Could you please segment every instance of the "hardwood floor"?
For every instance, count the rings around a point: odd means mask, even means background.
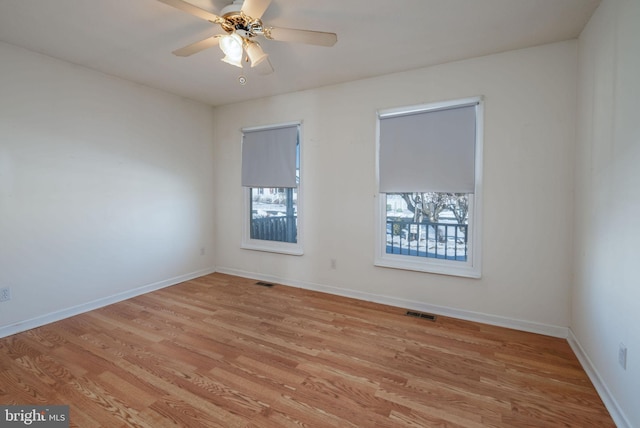
[[[270,287],[255,286],[256,281],[220,274],[213,274],[0,340],[0,404],[69,404],[72,427],[164,426],[207,427],[353,426],[466,427],[605,427],[614,425],[600,398],[565,340],[443,317],[433,321],[405,316],[402,309],[277,285]]]

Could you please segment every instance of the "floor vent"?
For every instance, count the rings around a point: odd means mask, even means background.
[[[274,284],[266,282],[260,281],[259,281],[254,284],[266,287],[272,287]]]
[[[415,311],[407,311],[405,315],[418,318],[428,319],[426,320],[435,321],[437,318],[437,316],[433,314],[417,312]]]

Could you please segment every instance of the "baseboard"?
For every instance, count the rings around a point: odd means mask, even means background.
[[[294,281],[274,276],[255,273],[231,268],[217,267],[216,271],[222,273],[248,278],[276,283],[346,297],[424,312],[497,326],[562,338],[567,338],[569,328],[515,319],[436,305],[427,304],[383,295],[372,294],[359,291],[303,281]]]
[[[601,398],[605,406],[609,412],[614,422],[618,428],[632,428],[631,424],[604,382],[576,337],[569,327],[567,340],[568,342]]]
[[[110,296],[40,316],[31,319],[0,327],[0,338],[6,337],[11,335],[35,328],[112,304],[143,294],[216,272],[215,268],[208,268],[146,285]]]

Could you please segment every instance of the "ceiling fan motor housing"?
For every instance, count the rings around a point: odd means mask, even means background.
[[[242,2],[238,3],[234,3],[224,8],[222,16],[225,21],[220,23],[221,27],[228,33],[237,32],[242,38],[250,38],[262,33],[262,23],[260,19],[254,19],[241,12],[240,7],[242,6]]]

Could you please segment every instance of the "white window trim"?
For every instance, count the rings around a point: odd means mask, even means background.
[[[259,240],[250,238],[250,225],[251,209],[250,198],[251,196],[249,187],[243,187],[242,234],[241,248],[243,249],[284,254],[300,256],[304,254],[303,247],[303,200],[304,196],[303,185],[303,174],[304,170],[303,163],[303,132],[302,121],[297,121],[265,126],[247,128],[243,128],[242,132],[265,130],[290,126],[298,126],[300,174],[297,192],[297,242],[293,243],[274,241]]]
[[[475,189],[470,201],[469,214],[469,226],[472,232],[469,238],[468,243],[470,254],[466,262],[392,254],[386,254],[386,193],[377,193],[376,197],[375,218],[375,247],[374,266],[465,277],[476,278],[481,278],[482,256],[481,246],[482,240],[482,195],[483,183],[482,179],[484,122],[483,113],[484,108],[482,97],[469,98],[394,109],[379,110],[376,125],[376,186],[379,182],[380,116],[399,114],[405,112],[434,110],[472,103],[478,103],[476,122]]]

